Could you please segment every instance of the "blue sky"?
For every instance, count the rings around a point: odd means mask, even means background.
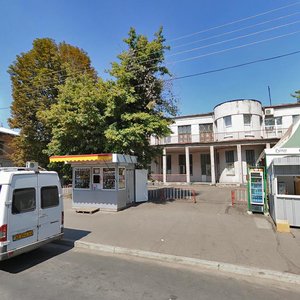
[[[88,53],[99,75],[106,78],[104,70],[109,68],[111,63],[124,48],[122,40],[127,34],[131,26],[135,27],[138,33],[146,34],[150,39],[162,24],[167,42],[172,48],[166,55],[167,66],[176,77],[225,67],[300,50],[300,2],[285,0],[184,0],[154,0],[150,1],[140,0],[112,0],[108,1],[94,0],[53,0],[49,1],[31,0],[0,0],[0,123],[6,126],[10,111],[7,107],[11,105],[11,85],[7,70],[18,54],[30,50],[34,38],[48,37],[53,38],[57,43],[63,41],[83,49]],[[272,105],[297,101],[290,95],[295,91],[300,89],[300,53],[288,57],[212,74],[173,81],[174,92],[179,100],[179,109],[181,115],[210,112],[217,103],[229,100],[243,98],[260,100],[265,105],[269,105],[268,86],[271,87]],[[222,25],[286,6],[290,4],[294,5],[226,26]],[[219,26],[221,27],[184,38],[184,36]],[[182,54],[177,52],[193,50]],[[273,40],[260,42],[267,39]]]

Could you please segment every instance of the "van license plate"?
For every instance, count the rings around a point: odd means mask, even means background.
[[[33,230],[28,230],[28,231],[20,233],[13,235],[13,241],[15,241],[26,238],[32,236],[33,236]]]

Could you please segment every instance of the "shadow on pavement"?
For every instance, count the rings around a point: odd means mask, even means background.
[[[89,234],[90,231],[79,230],[75,229],[65,228],[64,231],[64,239],[66,239],[70,242],[66,243],[65,244],[64,240],[51,243],[45,245],[39,248],[29,252],[25,253],[4,261],[0,262],[0,270],[14,274],[19,273],[24,271],[48,260],[54,257],[62,254],[72,249],[75,241],[80,239]]]
[[[64,239],[70,241],[74,241],[74,242],[81,239],[91,233],[90,231],[76,229],[68,228],[64,228]]]
[[[46,261],[71,249],[73,247],[59,245],[50,243],[30,252],[22,254],[7,260],[0,262],[0,270],[14,274],[22,272],[37,265]]]

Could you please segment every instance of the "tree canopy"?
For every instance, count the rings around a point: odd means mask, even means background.
[[[38,39],[33,42],[33,48],[29,51],[17,56],[16,61],[8,68],[12,81],[13,93],[12,116],[9,121],[12,128],[21,128],[21,135],[15,140],[16,150],[15,162],[23,163],[27,160],[36,160],[43,165],[47,164],[49,155],[58,155],[109,152],[116,152],[137,155],[140,163],[144,166],[159,152],[161,148],[150,146],[150,136],[163,137],[170,134],[171,116],[175,115],[177,111],[175,99],[170,86],[165,84],[164,79],[171,74],[164,64],[164,52],[169,49],[162,34],[162,28],[156,33],[153,40],[149,41],[146,36],[137,34],[135,29],[131,28],[125,42],[126,48],[118,57],[118,62],[113,62],[109,73],[111,78],[105,81],[97,77],[96,73],[87,54],[79,48],[64,43],[56,44],[52,39]]]
[[[160,150],[156,147],[150,147],[149,140],[151,136],[162,137],[166,136],[170,134],[170,130],[168,126],[171,122],[170,116],[174,116],[177,113],[176,102],[171,90],[164,83],[163,77],[170,75],[169,71],[164,65],[164,52],[170,48],[165,45],[165,40],[162,34],[162,28],[155,34],[155,38],[150,42],[146,36],[137,34],[134,28],[130,28],[128,39],[123,39],[128,48],[118,56],[119,62],[112,63],[112,67],[110,73],[116,80],[111,84],[110,95],[107,104],[106,115],[108,119],[108,128],[105,133],[109,147],[111,151],[127,153],[137,155],[141,164],[145,165],[150,162],[152,157]]]
[[[103,98],[106,95],[104,82],[99,79],[97,83],[94,78],[87,74],[82,74],[74,78],[71,77],[66,80],[65,84],[59,87],[59,94],[56,103],[52,105],[50,110],[39,112],[40,119],[51,128],[52,138],[44,152],[48,155],[67,154],[86,154],[103,152],[105,147],[104,135],[104,131],[106,127],[104,115],[105,106],[105,102]]]
[[[82,72],[86,72],[96,77],[95,71],[91,66],[90,60],[86,53],[78,48],[64,43],[57,45],[52,39],[46,38],[34,40],[32,49],[25,53],[22,53],[16,57],[16,61],[10,66],[8,71],[10,75],[12,83],[12,92],[13,100],[11,108],[11,116],[9,123],[11,127],[20,129],[20,136],[14,139],[14,146],[16,150],[12,158],[17,165],[22,165],[28,160],[37,160],[42,166],[46,166],[48,162],[48,157],[43,152],[47,145],[51,140],[51,132],[44,122],[38,116],[39,111],[46,111],[50,109],[51,105],[56,103],[58,95],[59,86],[64,84],[67,74]]]

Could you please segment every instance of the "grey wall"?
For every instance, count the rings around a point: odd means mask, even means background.
[[[75,190],[77,189],[73,190],[73,199],[72,201],[73,207],[95,207],[103,209],[106,209],[117,210],[118,202],[118,192],[114,191],[92,190]]]

